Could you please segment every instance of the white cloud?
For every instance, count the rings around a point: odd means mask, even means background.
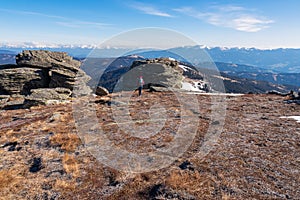
[[[245,11],[246,9],[244,7],[232,5],[225,5],[219,6],[221,5],[217,5],[210,7],[212,8],[226,12],[241,11]]]
[[[51,15],[37,12],[29,11],[12,10],[6,9],[0,9],[0,11],[16,14],[21,15],[30,15],[42,17],[55,19],[56,20],[61,20],[56,22],[54,22],[58,25],[71,28],[88,28],[86,27],[93,28],[103,28],[109,26],[110,24],[101,23],[97,22],[89,21],[82,21],[74,19],[68,18],[61,16],[55,15]]]
[[[108,26],[110,26],[110,24],[100,23],[96,22],[84,21],[80,21],[74,20],[76,21],[70,20],[67,20],[63,21],[59,21],[55,23],[61,26],[72,28],[88,28],[86,27],[93,28],[104,28]]]
[[[261,30],[270,27],[267,25],[273,23],[273,21],[271,20],[264,20],[260,19],[250,16],[242,16],[239,18],[237,18],[232,21],[234,22],[233,24],[236,29],[241,31],[252,32],[257,32]]]
[[[207,11],[198,11],[191,7],[185,7],[174,9],[173,10],[181,13],[198,19],[206,22],[213,25],[223,27],[231,28],[239,31],[248,32],[257,32],[269,27],[270,24],[275,22],[274,21],[266,18],[267,17],[257,15],[252,11],[243,7],[230,5],[226,5],[224,6],[213,6]]]
[[[61,16],[53,15],[46,14],[37,12],[29,11],[14,10],[8,9],[0,9],[1,12],[5,12],[14,14],[23,15],[34,15],[42,17],[52,18],[61,19],[68,19],[66,18]]]
[[[138,3],[134,3],[131,7],[144,13],[145,14],[157,16],[164,17],[174,17],[166,12],[160,10],[152,6],[144,4]]]

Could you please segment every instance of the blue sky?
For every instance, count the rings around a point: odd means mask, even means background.
[[[31,0],[16,0],[10,1],[1,1],[0,8],[0,17],[1,29],[0,33],[1,43],[15,43],[28,42],[66,44],[97,44],[121,32],[137,28],[150,27],[166,28],[178,31],[194,40],[199,44],[210,46],[239,47],[276,48],[300,48],[300,1],[296,0],[233,0],[229,1],[221,0],[212,1],[204,0],[166,0],[138,1],[130,0],[126,1],[116,0],[78,0],[74,1],[68,0],[37,1]]]

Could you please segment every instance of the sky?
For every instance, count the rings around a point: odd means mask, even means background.
[[[35,1],[31,0],[9,0],[0,2],[0,22],[1,26],[0,37],[0,43],[15,44],[21,43],[52,44],[76,44],[97,45],[123,32],[148,27],[155,27],[177,31],[201,45],[213,47],[251,47],[267,49],[272,48],[300,48],[300,0],[217,0],[213,1],[205,0],[153,0],[149,1],[123,0],[48,0]]]

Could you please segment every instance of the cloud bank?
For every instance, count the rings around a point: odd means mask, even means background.
[[[162,11],[159,9],[151,5],[144,4],[140,3],[133,3],[131,7],[135,9],[140,11],[145,14],[157,16],[164,17],[173,17],[173,16],[166,12]]]
[[[265,18],[267,17],[257,15],[251,10],[247,9],[243,7],[230,5],[223,6],[213,6],[208,9],[208,11],[199,11],[194,8],[190,7],[184,7],[173,9],[175,11],[180,13],[200,20],[213,25],[221,27],[231,28],[239,31],[248,32],[256,32],[260,31],[269,27],[275,21]]]

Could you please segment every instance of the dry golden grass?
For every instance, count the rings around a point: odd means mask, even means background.
[[[14,130],[13,129],[9,129],[9,131],[8,129],[4,135],[9,136],[13,135],[14,134]]]
[[[14,181],[15,176],[14,178],[15,175],[12,175],[15,173],[11,170],[4,170],[0,171],[0,190],[4,190],[3,189],[8,187],[9,185],[13,184],[15,180]]]
[[[222,194],[222,200],[226,200],[233,199],[232,197],[231,199],[231,196],[227,194]]]
[[[68,152],[72,152],[76,150],[77,147],[81,144],[81,140],[79,138],[76,134],[68,134],[58,133],[51,137],[50,140],[51,145],[56,146],[60,146],[62,150],[64,150]]]
[[[108,199],[111,200],[128,199],[128,197],[135,200],[136,199],[141,199],[141,197],[139,194],[139,192],[143,191],[148,187],[150,187],[152,183],[146,180],[148,177],[147,178],[143,175],[141,174],[132,175],[135,177],[131,177],[126,181],[129,183],[123,186],[122,190],[114,192],[112,195],[110,195]],[[131,181],[128,181],[129,180]]]
[[[170,173],[170,174],[166,179],[166,185],[169,186],[175,190],[183,190],[187,192],[196,196],[203,197],[204,195],[208,195],[209,196],[214,189],[213,184],[215,183],[210,178],[200,174],[200,173],[196,171],[197,172],[183,171],[175,170]]]
[[[20,134],[19,131],[16,131],[12,129],[10,129],[6,131],[5,130],[4,134],[1,134],[0,132],[0,142],[6,143],[8,141],[12,142],[16,142],[20,139],[18,138]]]
[[[225,125],[215,150],[211,151],[204,159],[198,156],[209,122],[209,97],[201,97],[201,113],[200,124],[197,134],[188,150],[175,162],[169,167],[155,171],[139,174],[132,174],[122,173],[102,164],[80,145],[81,141],[75,133],[75,129],[70,108],[64,106],[52,108],[46,119],[37,117],[45,114],[44,107],[37,108],[33,111],[5,111],[5,119],[1,120],[2,124],[12,123],[8,128],[0,130],[0,145],[9,142],[18,142],[18,146],[23,148],[19,151],[8,151],[9,147],[0,148],[0,162],[6,170],[0,170],[0,199],[44,199],[43,194],[48,193],[48,198],[69,199],[108,199],[112,200],[127,199],[257,199],[296,199],[299,195],[298,189],[299,177],[296,173],[299,167],[297,158],[299,135],[295,134],[299,125],[294,120],[283,120],[278,117],[285,115],[297,115],[298,106],[281,104],[283,98],[271,97],[274,101],[268,102],[264,96],[245,96],[230,100],[228,106],[228,113]],[[122,141],[126,144],[136,144],[127,134],[125,139],[118,131],[118,127],[111,117],[111,109],[106,105],[98,104],[97,115],[102,120],[98,121],[110,139],[117,142]],[[171,130],[177,130],[173,122],[166,131],[149,139],[157,140],[159,145],[173,141]],[[33,174],[29,171],[32,157],[42,157],[43,169]],[[146,140],[141,145],[131,149],[134,153],[145,152],[144,146],[155,146]],[[173,96],[163,93],[149,94],[149,99],[165,100],[161,95],[171,98]],[[181,169],[180,165],[185,159],[191,163],[187,169]],[[35,119],[27,123],[22,122],[23,118],[34,118]],[[52,113],[58,113],[54,121],[50,120]],[[177,105],[173,104],[171,108],[176,113]],[[140,104],[135,108],[141,110],[145,110]],[[269,118],[262,120],[261,115]],[[21,119],[12,120],[16,116]],[[166,99],[165,103],[172,102]],[[73,156],[75,150],[78,154]],[[23,124],[15,126],[19,122]],[[270,106],[271,110],[267,110]]]
[[[57,181],[56,179],[55,187],[60,189],[61,190],[70,191],[74,191],[76,187],[74,181],[67,181],[58,179]]]
[[[79,174],[79,170],[78,161],[75,159],[73,155],[65,154],[62,161],[64,170],[68,173],[72,174],[73,177],[77,177]]]
[[[14,199],[14,194],[16,194],[21,186],[24,179],[23,177],[18,174],[20,174],[20,170],[14,169],[11,169],[7,170],[1,170],[0,173],[0,200],[1,198],[6,199]]]

